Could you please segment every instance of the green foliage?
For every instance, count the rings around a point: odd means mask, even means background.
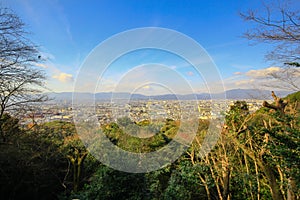
[[[0,191],[4,199],[18,199],[22,198],[35,199],[56,199],[58,194],[62,193],[66,194],[70,193],[73,187],[72,177],[73,169],[68,157],[76,148],[85,151],[81,141],[76,138],[75,124],[66,122],[51,122],[35,126],[28,130],[22,130],[17,123],[18,120],[5,115],[2,120],[3,129],[8,137],[8,142],[0,144]],[[89,155],[87,161],[82,170],[80,182],[82,184],[88,181],[88,178],[92,175],[99,164],[94,158]]]
[[[289,101],[289,103],[293,103],[296,102],[300,103],[300,91],[293,93],[288,95],[288,96],[283,99],[285,99]]]
[[[296,186],[294,193],[299,196],[300,152],[299,146],[300,134],[299,130],[300,124],[299,111],[294,109],[299,97],[297,93],[288,97],[290,105],[284,114],[266,109],[262,109],[251,115],[245,102],[241,101],[236,102],[226,114],[226,125],[219,140],[210,153],[203,157],[198,154],[209,127],[209,120],[200,120],[196,138],[189,149],[177,161],[162,169],[144,174],[132,174],[116,171],[100,164],[92,155],[88,154],[77,134],[73,123],[61,122],[50,122],[34,126],[30,129],[22,129],[18,124],[18,120],[8,115],[4,115],[1,120],[1,129],[7,138],[7,142],[0,143],[0,162],[1,166],[0,175],[0,192],[5,199],[17,199],[23,197],[34,199],[68,199],[72,198],[85,199],[191,199],[220,199],[227,186],[225,182],[228,174],[228,194],[231,199],[256,199],[258,195],[262,199],[272,199],[271,186],[281,191],[287,191],[291,179]],[[135,123],[126,118],[119,120],[120,124],[112,123],[102,126],[103,133],[116,145],[125,150],[133,152],[150,152],[161,148],[170,142],[179,129],[180,122],[169,119],[163,123],[146,121]],[[270,182],[273,175],[275,184]],[[83,158],[82,163],[78,164],[78,160]],[[150,137],[140,138],[141,135]],[[73,188],[76,183],[77,189]]]
[[[165,124],[158,123],[156,124],[150,123],[143,121],[140,123],[134,123],[128,118],[121,118],[117,120],[123,125],[119,125],[116,123],[111,123],[102,127],[102,130],[106,136],[110,139],[110,141],[119,147],[125,150],[133,152],[149,152],[154,151],[162,147],[168,143],[176,134],[178,129],[178,125],[175,121],[171,120],[167,120]]]
[[[182,160],[171,173],[170,179],[163,195],[163,199],[179,199],[177,200],[186,199],[206,199],[206,194],[203,187],[201,187],[201,182],[198,177],[198,173],[202,173],[202,172],[198,165],[197,166],[193,166],[190,161]]]
[[[235,104],[231,106],[229,111],[226,113],[225,120],[227,125],[231,126],[231,127],[235,132],[239,124],[241,124],[245,118],[249,113],[249,110],[246,102],[244,101],[237,101],[233,103]]]
[[[19,120],[17,118],[11,117],[8,113],[4,113],[0,119],[0,128],[1,138],[3,142],[7,142],[8,138],[10,138],[18,135],[15,135],[21,132],[21,131],[18,124],[19,122]]]
[[[0,190],[2,198],[7,199],[19,199],[23,198],[34,199],[52,199],[57,198],[55,194],[64,191],[64,187],[61,183],[65,174],[65,170],[68,165],[67,161],[62,153],[60,152],[58,142],[54,143],[50,140],[48,135],[41,134],[35,131],[20,131],[20,127],[15,127],[12,135],[19,137],[9,137],[9,143],[0,144],[0,161],[1,171]],[[7,121],[15,121],[10,118],[6,118]]]
[[[146,189],[146,179],[144,174],[134,174],[117,171],[109,168],[105,166],[99,166],[97,170],[92,178],[90,183],[85,186],[84,190],[76,194],[72,194],[72,198],[87,199],[87,200],[92,199],[114,200],[130,199],[134,200],[143,199],[147,198],[148,192]]]
[[[293,125],[294,117],[289,114],[286,114],[283,116],[277,113],[272,113],[272,115],[279,123],[275,124],[271,127],[262,129],[263,134],[269,134],[272,138],[272,142],[268,143],[267,142],[267,146],[272,155],[272,157],[268,160],[275,165],[280,165],[285,171],[287,177],[291,177],[295,180],[298,187],[300,190],[300,133],[299,124]]]
[[[128,117],[121,117],[123,118],[118,118],[117,120],[117,124],[121,126],[125,127],[131,124],[133,124],[133,121]]]

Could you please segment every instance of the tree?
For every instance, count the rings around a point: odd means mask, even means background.
[[[270,151],[273,155],[271,162],[276,163],[282,169],[282,173],[287,177],[287,199],[289,200],[296,199],[297,193],[299,194],[299,189],[300,187],[299,182],[300,152],[299,144],[300,140],[299,121],[299,109],[297,109],[297,105],[299,100],[297,98],[300,92],[289,95],[288,97],[292,97],[292,101],[290,100],[287,101],[277,96],[272,92],[273,97],[276,105],[265,103],[262,105],[274,111],[269,115],[273,117],[274,123],[265,123],[265,128],[261,131],[269,135],[272,141],[267,143],[268,147]],[[293,106],[293,100],[296,103]]]
[[[78,193],[71,195],[71,199],[93,199],[114,200],[125,199],[132,200],[147,199],[148,192],[146,189],[146,179],[145,174],[141,174],[127,173],[120,171],[114,170],[101,164],[91,178],[90,183],[85,186],[84,190],[78,192]]]
[[[29,106],[33,103],[45,101],[47,99],[45,95],[41,95],[41,88],[44,84],[45,76],[41,70],[34,67],[34,65],[42,59],[36,46],[26,37],[29,33],[25,31],[25,25],[17,15],[7,8],[0,8],[0,119],[5,112],[22,108],[25,106]],[[0,129],[2,140],[5,141],[5,137]]]
[[[5,113],[2,118],[2,130],[5,132],[9,142],[4,143],[0,143],[0,164],[1,168],[0,173],[0,190],[2,199],[20,199],[24,198],[29,199],[57,199],[57,194],[58,194],[66,190],[64,185],[65,183],[65,175],[67,170],[68,164],[66,157],[60,150],[62,142],[59,134],[46,126],[37,126],[33,129],[26,130],[21,128],[16,118],[12,117]]]
[[[254,40],[265,43],[275,43],[276,45],[275,49],[268,54],[267,57],[272,60],[278,60],[284,63],[296,66],[295,63],[299,63],[300,57],[300,51],[299,47],[300,43],[300,19],[299,10],[293,9],[291,4],[285,3],[283,2],[277,6],[264,5],[265,9],[265,15],[258,14],[256,11],[250,10],[245,13],[241,13],[242,18],[247,21],[253,22],[257,25],[255,28],[245,33],[244,35],[247,39]]]
[[[288,102],[286,101],[285,101],[279,97],[275,95],[277,94],[274,93],[274,91],[272,91],[272,96],[275,102],[275,105],[270,104],[266,101],[263,102],[263,106],[268,108],[273,109],[276,111],[280,111],[283,115],[286,105],[287,107]]]
[[[73,191],[76,192],[77,192],[80,186],[83,163],[86,158],[88,154],[88,152],[85,148],[80,139],[78,135],[74,133],[73,135],[69,136],[64,139],[64,148],[67,153],[67,156],[66,156],[71,163],[73,167]]]
[[[298,6],[291,3],[277,1],[279,2],[277,6],[267,5],[264,4],[265,12],[261,13],[258,13],[253,10],[240,14],[242,18],[246,21],[254,23],[255,27],[245,33],[244,32],[244,37],[248,39],[263,43],[269,43],[274,44],[274,49],[266,55],[267,60],[273,61],[277,61],[279,65],[283,65],[284,69],[271,73],[267,75],[271,78],[281,82],[277,85],[282,89],[291,89],[295,91],[300,91],[299,82],[299,78],[300,70],[299,72],[300,60],[300,19],[299,10],[295,9]],[[296,1],[293,3],[297,4]],[[273,83],[272,87],[274,87]]]

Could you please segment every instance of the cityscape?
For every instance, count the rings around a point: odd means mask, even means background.
[[[97,102],[94,107],[100,125],[108,124],[112,122],[116,122],[118,118],[128,117],[135,122],[140,122],[144,120],[155,121],[163,121],[167,119],[180,120],[182,116],[187,116],[194,120],[195,118],[202,119],[216,119],[229,110],[236,100],[232,99],[231,100],[221,101],[203,100],[195,101],[183,100],[179,101],[173,100],[134,100],[127,102],[121,101],[113,102],[107,101]],[[31,113],[32,112],[25,113],[22,117],[22,124],[42,123],[60,120],[60,121],[73,122],[73,117],[82,114],[78,108],[75,114],[71,103],[65,103],[59,104],[56,103],[52,104],[50,103],[41,105],[35,112]],[[254,112],[260,108],[264,100],[248,99],[243,99],[239,101],[246,101],[250,113]],[[75,106],[84,110],[94,106],[83,104],[80,105]],[[212,105],[215,111],[220,111],[216,113],[212,112]],[[91,116],[93,110],[91,108]]]

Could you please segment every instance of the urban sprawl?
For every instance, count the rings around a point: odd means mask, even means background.
[[[93,106],[84,104],[75,106],[75,110],[71,103],[63,102],[43,105],[33,112],[26,112],[22,117],[22,124],[39,123],[61,120],[62,121],[73,121],[74,118],[78,117],[88,119],[90,115],[96,115],[100,125],[116,122],[118,118],[125,117],[129,117],[132,121],[137,122],[145,120],[163,120],[168,119],[179,120],[183,117],[187,118],[210,119],[217,118],[224,114],[236,100],[218,101],[206,100],[192,101],[184,100],[186,101],[166,100],[135,100],[128,102],[119,101],[115,102],[98,102]],[[245,99],[250,112],[253,112],[261,107],[263,100]]]

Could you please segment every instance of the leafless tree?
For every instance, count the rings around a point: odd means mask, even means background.
[[[247,39],[254,40],[260,42],[267,43],[271,43],[275,44],[275,49],[267,54],[267,58],[271,60],[276,60],[281,62],[287,64],[299,67],[300,53],[300,10],[296,10],[296,8],[292,8],[293,4],[288,1],[278,1],[278,5],[274,6],[264,4],[265,12],[259,13],[253,10],[240,14],[242,18],[246,21],[252,22],[256,25],[254,28],[246,32],[244,35]]]
[[[262,43],[270,43],[274,45],[274,49],[266,54],[266,59],[283,68],[281,71],[268,74],[267,77],[272,80],[271,87],[276,87],[282,89],[287,89],[295,91],[299,91],[300,89],[299,83],[300,71],[300,13],[299,7],[294,6],[293,3],[297,4],[296,1],[277,1],[276,5],[263,3],[264,11],[257,12],[252,9],[244,13],[240,13],[241,17],[246,21],[254,23],[254,27],[243,34],[245,38]]]
[[[39,53],[36,45],[33,44],[27,37],[28,33],[25,29],[25,25],[13,11],[7,8],[0,8],[0,120],[4,113],[13,110],[15,111],[25,106],[32,106],[33,103],[46,101],[47,97],[41,94],[41,90],[44,84],[45,76],[43,72],[38,68],[33,65],[41,61]],[[1,135],[3,135],[1,131],[0,129]]]
[[[271,84],[265,85],[270,88],[274,88],[274,86],[279,89],[296,91],[300,91],[300,68],[289,65],[287,65],[280,70],[275,72],[269,73],[267,75],[270,81],[273,81],[274,84]]]

